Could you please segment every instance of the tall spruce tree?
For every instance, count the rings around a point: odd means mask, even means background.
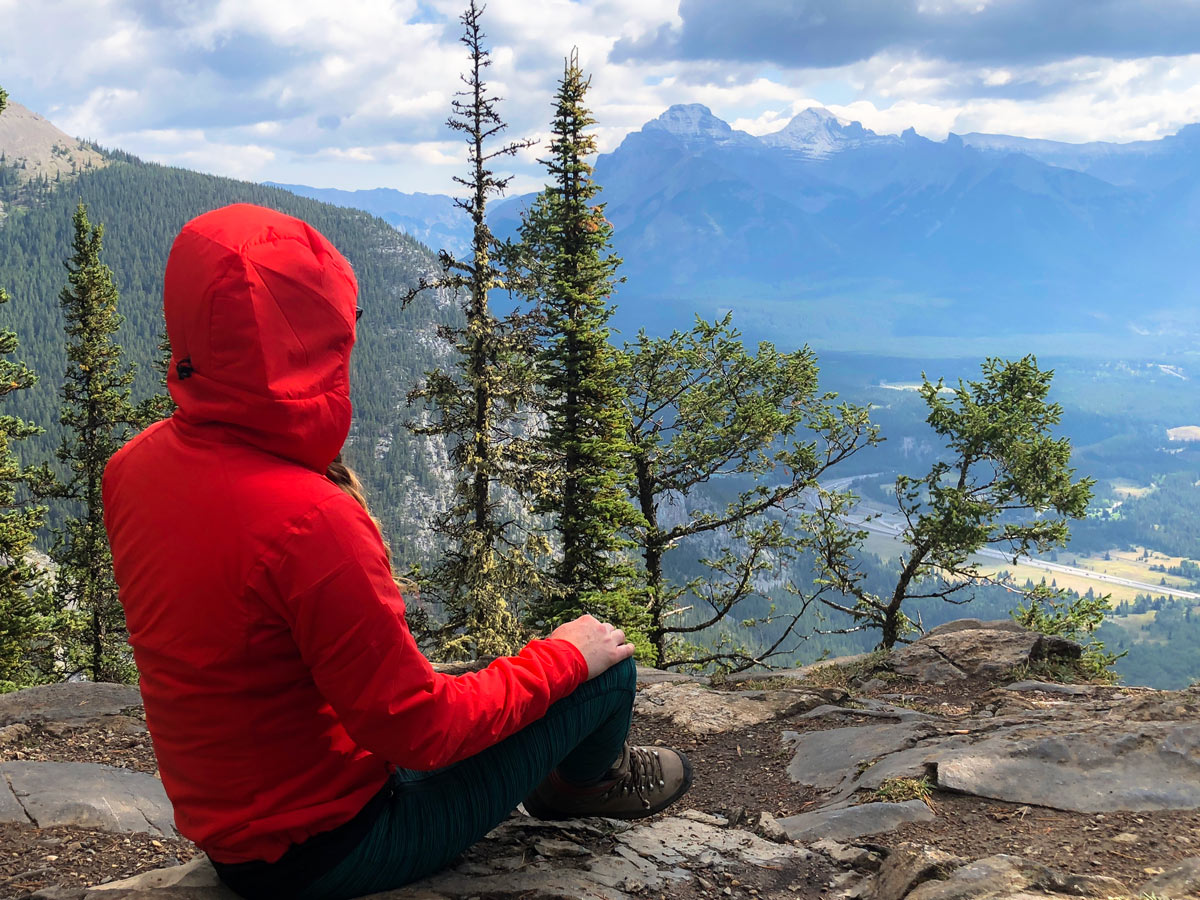
[[[537,588],[537,568],[531,557],[545,544],[507,515],[529,480],[527,421],[533,389],[534,334],[529,317],[517,314],[499,318],[489,308],[489,292],[508,287],[507,275],[497,260],[499,245],[486,221],[487,203],[504,191],[512,176],[500,176],[491,168],[495,160],[514,155],[532,142],[498,142],[506,126],[498,112],[499,98],[489,91],[484,75],[491,62],[481,25],[482,8],[473,0],[460,19],[465,29],[461,41],[469,50],[469,70],[462,78],[467,89],[456,93],[447,127],[463,135],[468,149],[468,174],[454,179],[467,193],[454,202],[472,219],[473,231],[470,256],[461,260],[442,250],[443,277],[422,282],[409,296],[426,289],[453,290],[461,298],[465,327],[444,326],[439,333],[456,354],[454,367],[430,372],[408,399],[426,406],[431,416],[411,424],[415,433],[445,438],[457,476],[452,506],[432,526],[446,544],[440,562],[420,577],[421,595],[440,607],[446,623],[438,639],[441,654],[452,657],[503,655],[518,650],[523,638],[517,607]]]
[[[44,523],[45,508],[27,501],[22,494],[34,476],[33,471],[21,464],[13,450],[12,443],[39,434],[43,430],[13,415],[0,415],[0,692],[35,682],[40,674],[32,659],[36,646],[48,638],[54,623],[41,570],[29,559],[37,533]],[[0,332],[0,399],[35,385],[38,377],[23,363],[10,357],[19,349],[17,335],[10,329]],[[0,113],[6,105],[7,94],[0,87]],[[9,302],[9,295],[0,287],[0,304]]]
[[[611,250],[612,228],[601,205],[593,203],[599,191],[587,159],[596,153],[595,137],[587,130],[595,123],[583,101],[590,85],[574,51],[567,61],[555,100],[549,158],[543,160],[552,181],[526,214],[521,230],[520,258],[529,275],[526,282],[543,315],[539,361],[546,425],[538,445],[539,468],[552,476],[552,489],[538,496],[534,510],[554,517],[562,552],[554,571],[554,588],[532,612],[539,624],[554,625],[588,612],[624,628],[631,639],[643,644],[648,621],[643,596],[633,588],[636,570],[620,551],[630,544],[620,532],[642,521],[627,493],[630,449],[624,391],[619,381],[623,357],[609,342],[610,299],[620,261]]]
[[[68,284],[60,294],[66,328],[68,362],[62,392],[61,420],[65,434],[56,455],[66,472],[53,490],[53,495],[73,502],[76,511],[66,519],[52,555],[58,567],[55,590],[59,606],[74,613],[79,641],[71,660],[93,680],[128,680],[134,673],[126,644],[126,628],[113,576],[111,554],[104,528],[101,482],[105,464],[141,424],[129,396],[134,373],[113,337],[123,321],[118,312],[118,293],[111,270],[101,261],[103,226],[90,224],[84,203],[79,203],[73,218],[73,253],[67,264]]]

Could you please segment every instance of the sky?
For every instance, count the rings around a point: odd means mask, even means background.
[[[779,130],[796,112],[818,105],[884,134],[911,128],[932,139],[974,131],[1071,141],[1156,139],[1200,119],[1200,0],[490,0],[483,17],[493,62],[487,73],[513,137],[541,139],[544,152],[553,94],[566,55],[577,46],[583,68],[592,75],[591,101],[601,151],[613,150],[625,136],[675,103],[702,103],[735,127],[757,135]],[[381,187],[451,194],[466,148],[444,124],[466,60],[459,20],[463,0],[0,0],[0,82],[14,99],[49,118],[63,130],[151,160],[240,178],[353,189]],[[534,190],[541,182],[537,146],[512,162],[513,191]]]

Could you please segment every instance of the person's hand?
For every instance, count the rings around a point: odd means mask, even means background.
[[[624,632],[610,624],[601,622],[590,615],[584,615],[556,628],[548,637],[568,641],[580,651],[586,661],[588,669],[588,680],[595,678],[614,665],[632,656],[636,650],[633,644],[627,642]]]

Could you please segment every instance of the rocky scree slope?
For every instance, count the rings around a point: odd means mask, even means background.
[[[402,890],[376,896],[406,900],[515,897],[620,900],[633,897],[865,900],[1092,897],[1200,898],[1200,689],[1173,692],[1035,681],[1029,674],[1079,655],[1079,646],[1004,623],[964,620],[942,627],[903,649],[780,672],[740,676],[720,682],[643,669],[635,725],[637,740],[684,747],[694,760],[697,781],[691,794],[671,813],[634,823],[597,819],[545,824],[518,811],[446,871]],[[230,900],[203,856],[175,833],[146,738],[136,688],[76,683],[30,689],[0,699],[0,897],[46,900]]]

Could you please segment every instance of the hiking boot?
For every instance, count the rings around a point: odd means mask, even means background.
[[[626,741],[621,757],[597,784],[577,787],[564,781],[553,771],[524,801],[525,808],[532,816],[545,820],[557,820],[591,816],[597,816],[621,819],[636,819],[652,815],[668,807],[688,791],[692,783],[692,769],[686,754],[671,749],[632,746]]]

